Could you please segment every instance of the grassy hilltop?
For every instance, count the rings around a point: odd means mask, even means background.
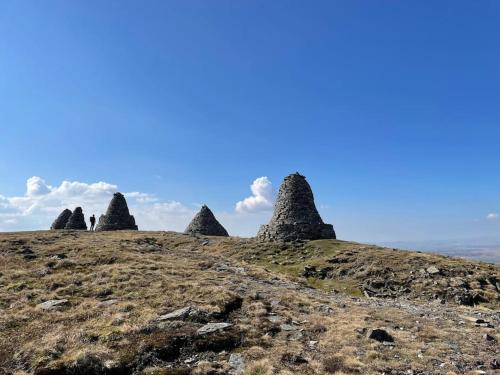
[[[235,374],[256,375],[279,374],[435,374],[494,373],[500,365],[498,346],[500,319],[500,266],[435,255],[389,249],[335,240],[289,243],[260,243],[252,239],[188,236],[171,232],[48,232],[0,233],[0,374]]]

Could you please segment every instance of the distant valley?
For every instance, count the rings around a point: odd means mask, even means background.
[[[500,238],[489,238],[491,239],[447,240],[423,241],[415,241],[377,242],[377,245],[402,249],[430,252],[445,255],[477,260],[493,263],[500,264]]]

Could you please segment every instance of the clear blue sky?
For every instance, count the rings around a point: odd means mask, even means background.
[[[145,192],[184,203],[205,202],[217,211],[230,212],[238,201],[249,195],[249,186],[256,177],[268,176],[276,188],[284,176],[297,170],[306,175],[313,188],[324,219],[335,224],[340,237],[363,240],[394,240],[492,236],[500,233],[500,220],[486,220],[487,214],[500,212],[500,2],[494,1],[116,1],[29,1],[5,0],[0,3],[0,196],[23,196],[27,177],[39,176],[55,186],[63,180],[91,182],[104,181],[118,185],[121,190]]]

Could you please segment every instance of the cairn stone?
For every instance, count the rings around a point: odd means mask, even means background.
[[[122,193],[116,192],[113,196],[105,215],[101,215],[95,230],[98,231],[132,230],[138,230],[138,226],[136,225],[134,217],[130,215],[126,200]]]
[[[55,220],[52,224],[50,228],[52,230],[56,230],[65,229],[65,227],[69,219],[72,214],[71,210],[67,209],[64,209],[61,213]]]
[[[185,231],[186,234],[197,234],[213,236],[228,236],[228,233],[224,227],[219,223],[210,209],[205,205],[203,205],[200,211],[197,213],[188,226]]]
[[[274,210],[273,216],[269,224],[262,225],[257,235],[258,240],[267,241],[281,240],[283,241],[304,240],[327,239],[335,239],[336,235],[332,224],[324,224],[316,208],[312,191],[304,176],[300,175],[299,172],[286,176],[280,188]]]
[[[65,229],[80,230],[87,230],[87,226],[85,221],[83,212],[81,207],[77,207],[73,212],[69,218],[65,226]]]

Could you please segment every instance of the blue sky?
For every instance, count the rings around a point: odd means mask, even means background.
[[[500,4],[495,1],[415,1],[411,2],[347,1],[23,1],[8,0],[0,2],[0,197],[0,230],[37,229],[47,225],[62,205],[80,202],[98,211],[113,189],[128,192],[146,227],[179,230],[202,202],[208,204],[234,234],[250,235],[271,216],[268,204],[244,213],[235,210],[236,203],[252,195],[249,187],[255,179],[266,175],[276,190],[284,176],[297,170],[309,178],[323,219],[334,224],[340,238],[363,241],[392,241],[500,237],[500,220],[493,214],[500,213]],[[174,210],[148,218],[149,204],[178,204],[183,215]],[[42,179],[30,182],[41,188],[29,197],[26,182],[34,175]],[[61,183],[71,181],[71,194]],[[109,185],[92,185],[100,181]]]

